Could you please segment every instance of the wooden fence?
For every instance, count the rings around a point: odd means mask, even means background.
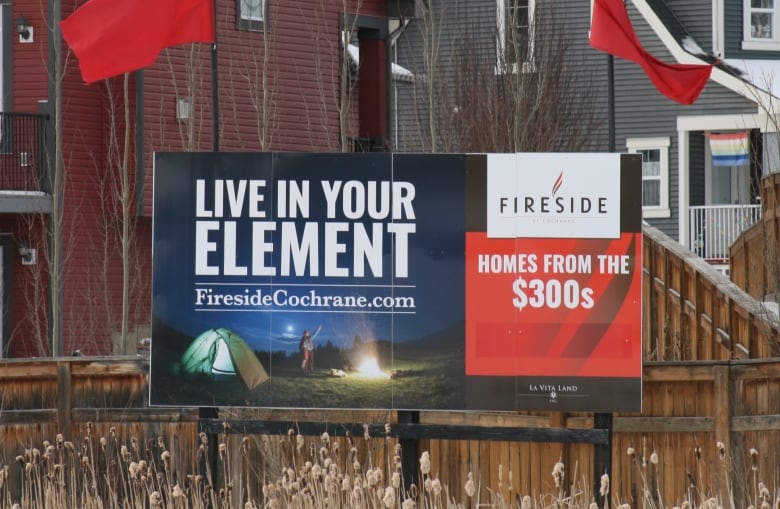
[[[735,498],[737,508],[755,500],[755,487],[759,480],[774,488],[780,462],[780,359],[776,356],[778,336],[777,320],[772,320],[735,285],[652,228],[646,228],[644,243],[644,379],[642,413],[613,415],[613,444],[611,492],[614,501],[641,507],[679,505],[684,498],[700,501],[706,497]],[[0,461],[10,465],[11,478],[22,476],[16,457],[62,434],[65,440],[100,448],[100,438],[127,445],[137,443],[145,458],[158,458],[163,446],[174,454],[171,468],[179,480],[199,469],[198,409],[147,407],[148,360],[142,357],[3,360],[0,366]],[[449,488],[449,495],[457,501],[468,501],[464,486],[470,472],[482,490],[483,503],[496,503],[499,495],[514,504],[518,496],[556,493],[552,471],[559,460],[566,468],[566,491],[589,490],[602,473],[593,471],[593,445],[581,443],[502,441],[500,431],[520,428],[593,430],[593,414],[420,412],[420,429],[441,425],[476,426],[493,431],[492,439],[421,439],[418,450],[431,453],[432,474]],[[295,429],[298,421],[322,423],[293,447],[278,447],[279,461],[292,465],[293,460],[317,459],[323,431],[342,442],[343,467],[352,444],[360,451],[362,468],[370,464],[393,468],[393,451],[400,427],[396,412],[243,409],[219,409],[219,419],[227,423],[266,422],[283,423],[277,429]],[[226,434],[220,438],[231,452],[220,464],[218,483],[233,482],[236,506],[243,507],[244,497],[258,498],[263,475],[278,475],[279,465],[273,467],[263,452],[266,443],[290,440],[278,430],[271,436]],[[369,423],[369,439],[353,431]],[[383,432],[385,423],[391,424],[389,436]],[[249,445],[254,453],[237,453]],[[343,438],[346,430],[351,430],[351,438]]]
[[[761,186],[762,219],[740,235],[730,249],[730,269],[731,279],[753,297],[762,300],[768,296],[776,301],[780,301],[779,289],[777,284],[780,279],[780,213],[780,173],[774,173],[762,178]]]

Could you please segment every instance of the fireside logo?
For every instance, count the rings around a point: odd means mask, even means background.
[[[488,159],[488,197],[487,201],[488,237],[501,238],[536,237],[618,238],[620,231],[620,162],[618,154],[489,154]]]
[[[552,188],[552,195],[554,196],[561,187],[563,183],[563,171],[562,169],[555,181]]]

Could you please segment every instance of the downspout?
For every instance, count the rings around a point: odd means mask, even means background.
[[[393,150],[397,149],[399,140],[398,131],[399,121],[398,106],[399,102],[398,93],[398,80],[395,79],[392,68],[393,64],[397,64],[397,41],[405,31],[410,22],[410,19],[402,19],[399,26],[388,36],[388,43],[391,47],[392,57],[388,72],[391,80],[393,93],[392,130]]]

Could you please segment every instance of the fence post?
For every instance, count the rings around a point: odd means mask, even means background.
[[[59,432],[66,438],[71,438],[71,433],[72,404],[71,397],[71,364],[67,361],[57,361],[57,423],[59,428]]]
[[[730,418],[731,414],[730,393],[731,389],[730,370],[730,365],[720,365],[713,368],[714,382],[713,419],[714,423],[714,436],[716,443],[723,443],[723,451],[719,454],[725,454],[728,461],[733,461],[731,442]],[[719,493],[722,500],[730,500],[731,486],[736,487],[734,469],[729,469],[729,475],[719,476]]]
[[[204,421],[219,418],[218,409],[214,407],[198,407],[198,431],[207,434],[208,445],[205,452],[201,457],[199,468],[207,486],[210,485],[214,492],[218,493],[218,459],[219,437],[217,433],[210,432],[206,433],[204,429]]]

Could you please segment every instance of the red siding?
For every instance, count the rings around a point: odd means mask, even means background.
[[[262,33],[236,29],[236,0],[219,0],[217,17],[220,149],[228,151],[246,150],[301,151],[338,151],[340,139],[338,106],[340,75],[340,19],[343,13],[382,16],[386,13],[386,2],[376,0],[344,3],[321,0],[294,2],[268,2],[267,27]],[[150,216],[152,194],[151,155],[154,150],[182,150],[181,142],[169,133],[164,137],[158,126],[164,125],[175,133],[175,90],[171,83],[171,69],[165,58],[161,58],[153,68],[147,71],[145,80],[146,150],[147,156],[144,197],[144,212]],[[196,148],[209,151],[212,146],[211,121],[211,72],[209,47],[200,44],[201,57],[195,71],[199,94],[195,99],[200,134]],[[352,93],[349,100],[348,136],[357,136],[357,97]],[[170,49],[173,63],[181,63],[189,48]],[[185,88],[178,85],[179,94],[186,95]],[[184,83],[182,76],[178,75],[177,82]]]
[[[361,1],[359,11],[351,1],[345,11],[342,3],[325,0],[294,2],[270,2],[265,32],[252,32],[236,29],[236,0],[218,0],[220,146],[222,150],[330,151],[339,150],[339,21],[342,13],[383,16],[386,2],[377,0]],[[87,354],[106,354],[112,351],[111,332],[118,330],[122,288],[120,247],[116,235],[121,223],[116,193],[107,189],[108,176],[117,175],[117,151],[109,144],[112,125],[123,135],[122,77],[109,80],[120,108],[112,114],[106,82],[83,85],[74,55],[66,56],[63,83],[63,155],[65,174],[63,229],[64,256],[63,283],[63,354],[78,349]],[[138,218],[133,246],[133,303],[130,324],[150,323],[152,155],[155,150],[212,150],[210,46],[204,43],[165,50],[155,65],[144,72],[144,176],[143,203],[144,217]],[[24,14],[36,29],[34,44],[14,44],[14,111],[37,112],[39,100],[47,99],[49,90],[46,31],[40,4],[31,0],[14,2],[14,17]],[[14,262],[13,332],[12,355],[41,355],[35,324],[45,326],[46,316],[34,303],[36,274],[45,274],[46,263],[39,249],[39,264],[31,267]],[[23,216],[0,216],[0,230],[18,238],[28,234]],[[194,97],[194,119],[186,123],[176,120],[176,97]],[[357,135],[356,95],[352,92],[347,135]],[[131,123],[135,123],[134,74],[130,86]],[[73,1],[66,0],[63,10],[66,16],[72,10]],[[130,158],[131,177],[135,182],[135,162]],[[38,241],[43,246],[43,233],[37,231]],[[186,68],[195,70],[188,78]]]

